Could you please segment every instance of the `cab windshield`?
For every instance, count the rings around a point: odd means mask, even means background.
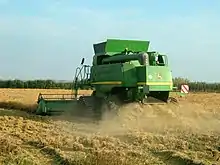
[[[155,53],[151,54],[149,54],[149,62],[150,66],[167,66],[168,65],[167,60],[167,56],[166,55],[162,55]]]

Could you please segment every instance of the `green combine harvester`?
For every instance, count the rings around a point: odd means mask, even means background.
[[[129,40],[107,39],[108,41],[99,43],[93,45],[94,51],[92,66],[84,65],[85,58],[83,58],[80,66],[76,70],[73,86],[73,93],[67,96],[63,95],[39,94],[38,103],[37,114],[52,115],[61,114],[65,111],[72,112],[76,112],[82,115],[92,115],[99,116],[106,110],[111,111],[115,110],[122,105],[127,103],[136,102],[144,104],[166,104],[170,102],[176,102],[178,101],[174,98],[168,96],[173,89],[172,74],[168,64],[168,57],[157,52],[148,51],[150,41]],[[79,96],[78,93],[79,89],[86,86],[94,90],[93,91],[91,96]]]

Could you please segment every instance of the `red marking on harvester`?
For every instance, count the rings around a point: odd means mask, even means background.
[[[183,85],[181,85],[181,93],[189,93],[189,86],[185,84]]]

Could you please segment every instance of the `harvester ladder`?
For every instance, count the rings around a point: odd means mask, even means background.
[[[76,69],[75,76],[73,84],[73,89],[75,97],[76,99],[78,95],[79,84],[82,85],[88,84],[88,82],[90,78],[90,66],[88,65],[82,65],[81,67],[77,67]]]

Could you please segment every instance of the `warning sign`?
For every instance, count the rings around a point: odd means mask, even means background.
[[[187,85],[181,85],[181,93],[188,94],[189,92],[189,86]]]

